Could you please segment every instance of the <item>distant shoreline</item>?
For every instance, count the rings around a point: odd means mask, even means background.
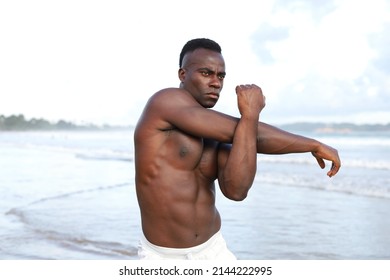
[[[105,124],[103,125],[98,125],[90,123],[82,124],[77,124],[64,120],[60,120],[54,123],[41,118],[37,119],[35,118],[27,119],[21,114],[19,115],[14,115],[8,116],[0,115],[0,131],[57,131],[61,130],[82,131],[95,131],[118,130],[126,130],[133,129],[134,125],[126,125],[122,126]],[[282,124],[275,125],[275,126],[288,131],[293,131],[312,132],[324,134],[336,133],[345,134],[360,132],[390,132],[390,123],[386,124],[369,124],[339,123],[311,122],[294,122],[296,123]]]
[[[118,130],[126,130],[134,128],[131,125],[127,126],[121,126],[105,124],[103,125],[98,125],[90,123],[82,124],[76,124],[68,121],[62,120],[53,123],[49,121],[42,118],[36,119],[38,118],[27,119],[21,114],[19,115],[12,115],[7,117],[3,115],[0,115],[0,131],[62,131],[66,130],[75,131],[95,131]]]
[[[325,123],[317,122],[313,123],[309,122],[298,122],[289,124],[284,124],[277,126],[285,130],[302,131],[307,131],[326,134],[331,133],[335,133],[346,134],[360,132],[390,132],[390,123],[386,124],[358,124],[350,123],[344,122],[346,123]]]

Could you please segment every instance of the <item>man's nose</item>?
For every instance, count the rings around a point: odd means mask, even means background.
[[[211,81],[210,82],[210,86],[215,88],[219,88],[218,89],[222,87],[222,83],[221,78],[220,80],[217,76],[213,76]]]

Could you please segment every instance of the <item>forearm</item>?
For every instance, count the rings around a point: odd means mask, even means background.
[[[258,123],[257,144],[257,152],[265,154],[284,154],[293,153],[314,152],[318,150],[320,143],[316,140],[284,131],[273,126],[269,125],[265,123],[260,122]]]
[[[337,174],[341,166],[341,162],[337,150],[327,145],[316,140],[284,131],[264,123],[258,123],[257,144],[257,152],[265,154],[278,154],[299,153],[310,152],[316,159],[321,168],[325,168],[325,159],[333,163],[330,169],[326,174],[331,177]]]
[[[257,169],[257,131],[258,119],[242,118],[238,123],[234,134],[232,147],[228,158],[225,167],[223,179],[223,188],[226,196],[234,200],[243,200],[246,196],[253,182]]]

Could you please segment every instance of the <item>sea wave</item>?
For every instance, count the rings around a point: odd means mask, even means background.
[[[355,180],[348,178],[343,178],[333,181],[329,180],[327,182],[315,177],[306,175],[306,176],[290,174],[286,175],[282,174],[263,173],[256,177],[256,183],[261,185],[263,183],[276,185],[307,188],[325,191],[339,192],[348,194],[365,196],[381,198],[390,199],[390,178],[380,178],[373,183],[371,179],[363,180]]]
[[[364,159],[353,159],[349,158],[342,160],[342,164],[343,168],[362,168],[373,169],[386,170],[390,170],[390,160],[386,159],[372,159],[368,160]],[[267,163],[301,165],[317,165],[317,161],[312,157],[297,157],[281,156],[269,156],[265,157],[259,156],[258,161],[259,164],[263,163]]]
[[[18,209],[22,209],[32,205],[37,204],[48,201],[54,200],[61,199],[73,196],[87,193],[100,191],[119,188],[127,187],[133,184],[128,183],[121,183],[119,184],[112,185],[106,186],[101,186],[93,188],[85,189],[80,190],[71,192],[63,193],[58,195],[41,198],[33,201],[24,206],[13,208],[6,212],[6,214],[15,214],[19,212],[14,212],[14,211],[18,211]]]
[[[124,161],[133,162],[134,158],[133,154],[131,154],[123,152],[118,152],[110,150],[107,150],[103,151],[96,151],[88,153],[86,152],[78,152],[74,155],[78,158],[86,160],[107,160],[120,161]]]
[[[85,209],[78,214],[84,215],[84,220],[89,222],[86,224],[80,225],[75,225],[77,230],[69,230],[73,225],[70,209],[64,209],[63,206],[77,205],[75,201],[80,204],[87,197],[98,197],[105,196],[104,191],[117,192],[115,189],[128,187],[129,183],[123,183],[108,186],[104,186],[61,194],[53,196],[41,198],[19,207],[15,207],[7,211],[5,215],[14,216],[25,227],[29,229],[30,235],[39,240],[41,240],[59,249],[52,252],[64,250],[77,253],[87,259],[89,255],[93,258],[101,258],[124,259],[132,259],[136,258],[137,252],[136,246],[132,246],[126,239],[120,238],[111,238],[105,239],[105,235],[95,234],[90,234],[90,232],[88,224],[91,223],[98,228],[101,219],[107,219],[107,217],[102,217],[96,220],[88,218],[91,213],[96,212],[93,205]],[[56,258],[56,255],[48,254],[48,258]],[[112,209],[108,208],[107,211],[113,211],[117,208]],[[63,226],[64,223],[69,226]],[[61,222],[57,221],[61,218]]]

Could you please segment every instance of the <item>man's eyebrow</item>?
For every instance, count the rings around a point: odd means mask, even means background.
[[[215,74],[216,72],[212,70],[211,69],[206,67],[201,67],[203,68],[199,68],[198,71],[206,71],[210,73]],[[222,71],[223,72],[219,72],[216,74],[226,76],[226,72]]]
[[[205,67],[200,67],[202,68],[198,68],[198,71],[205,71],[214,73],[214,71],[209,68]]]

